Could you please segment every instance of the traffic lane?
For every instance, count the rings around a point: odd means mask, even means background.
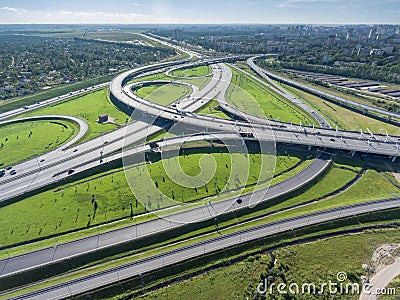
[[[92,153],[93,149],[90,150],[86,149],[92,145],[97,149],[100,148],[96,142],[101,139],[99,138],[94,141],[81,145],[81,151],[77,154],[74,153],[79,148],[72,149],[68,151],[68,153],[63,153],[63,155],[67,155],[70,153],[74,156],[79,156],[78,159],[82,162],[82,155],[79,154],[83,151],[90,152],[86,154],[91,155]],[[32,186],[31,178],[26,178],[25,182],[20,182],[20,184],[16,189],[14,186],[10,189],[7,190],[7,186],[3,186],[3,191],[2,196],[10,198],[9,193],[18,190],[22,193],[24,188]],[[116,144],[114,139],[105,146],[100,146],[104,155],[123,148],[121,144]],[[26,169],[25,172],[30,172],[38,167],[33,161],[29,164],[24,165]],[[125,137],[124,141],[127,145],[127,141],[131,139],[121,129],[120,133],[126,136]],[[70,165],[74,162],[72,158],[64,158],[62,159]],[[195,109],[200,106],[198,103],[196,107],[196,102],[195,100],[192,108],[191,106],[187,109]],[[129,126],[136,126],[136,130],[140,126],[136,123],[133,125],[129,125],[125,130],[130,131]],[[53,156],[50,160],[58,162],[59,156]],[[99,145],[103,145],[105,139],[109,140],[106,135],[106,137],[101,137],[102,143]],[[143,130],[149,125],[147,124],[141,124]],[[50,162],[51,161],[47,161],[42,167],[47,167]],[[72,169],[71,165],[69,168],[65,166],[65,170]],[[24,170],[20,171],[19,167],[18,169],[22,174]],[[140,139],[144,139],[144,136],[141,136]],[[130,143],[138,142],[134,140]],[[206,90],[205,92],[207,93],[210,91]],[[4,184],[3,180],[0,184]],[[204,89],[202,89],[202,90],[204,94]],[[115,135],[115,132],[111,133]],[[92,155],[91,159],[94,159]],[[90,158],[84,158],[89,160]],[[95,147],[95,143],[97,144]],[[10,185],[14,185],[13,183]]]
[[[29,294],[18,299],[43,299],[43,297],[50,299],[52,297],[61,298],[77,294],[113,283],[154,270],[200,256],[209,253],[243,243],[279,233],[342,218],[361,214],[372,211],[394,208],[400,206],[400,199],[376,203],[365,204],[326,211],[305,216],[264,225],[225,235],[174,250],[106,271],[84,277],[70,282],[64,283],[30,295]]]
[[[188,223],[210,219],[223,212],[228,212],[251,205],[252,195],[242,196],[243,204],[235,206],[237,197],[225,201],[214,203],[207,203],[203,206],[189,210],[173,214],[167,215],[168,209],[165,213],[165,219],[158,219],[134,225],[95,236],[56,246],[55,248],[48,248],[45,252],[40,252],[36,260],[36,252],[32,252],[32,256],[26,255],[14,257],[6,261],[0,261],[4,264],[7,263],[3,269],[2,276],[40,265],[46,263],[50,263],[56,259],[64,259],[68,257],[95,250],[99,248],[113,245],[140,237],[182,226]],[[286,190],[292,190],[306,184],[326,168],[330,161],[324,160],[316,160],[307,168],[295,176],[268,189],[255,192],[255,197],[261,197],[266,201],[286,192]],[[43,255],[41,255],[46,252],[47,257]]]

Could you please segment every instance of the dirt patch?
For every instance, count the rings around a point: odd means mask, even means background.
[[[400,244],[386,244],[381,246],[374,252],[374,253],[371,260],[371,266],[375,271],[375,273],[379,272],[379,270],[380,270],[386,266],[394,263],[396,258],[400,256]]]

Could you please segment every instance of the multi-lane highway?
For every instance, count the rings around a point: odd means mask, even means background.
[[[336,96],[332,94],[315,89],[300,83],[277,75],[273,73],[267,71],[261,68],[254,63],[254,60],[258,58],[265,57],[264,55],[248,59],[248,65],[258,74],[262,77],[267,79],[271,78],[289,85],[300,89],[307,92],[324,98],[329,99],[338,103],[349,105],[350,107],[354,107],[362,111],[368,112],[369,111],[385,116],[389,118],[394,118],[398,120],[400,119],[400,114],[391,112],[381,109],[350,100],[345,98]]]
[[[132,277],[175,264],[203,255],[251,241],[291,230],[313,225],[338,219],[355,216],[377,210],[396,208],[400,206],[400,199],[392,199],[384,201],[367,203],[339,208],[301,216],[267,224],[208,239],[204,241],[181,247],[174,250],[146,258],[127,264],[101,272],[89,275],[81,278],[56,285],[12,299],[62,299],[70,297],[127,279]]]
[[[134,143],[144,139],[149,131],[143,131],[149,120],[164,120],[164,126],[169,126],[171,122],[184,124],[189,131],[199,132],[205,130],[219,132],[248,132],[273,130],[266,135],[279,143],[284,143],[344,150],[354,152],[361,152],[385,155],[395,158],[399,155],[398,137],[393,137],[381,135],[361,135],[357,132],[341,131],[324,128],[313,128],[267,120],[260,124],[250,124],[246,122],[241,122],[217,119],[211,117],[192,114],[183,114],[175,108],[162,106],[137,97],[130,90],[125,88],[125,84],[134,76],[152,73],[162,70],[167,67],[178,64],[187,65],[187,60],[173,63],[166,63],[123,73],[112,80],[110,88],[113,100],[120,108],[130,112],[134,110],[143,113],[142,116],[136,115],[143,122],[133,126],[136,130],[123,129],[101,137],[81,145],[76,149],[66,150],[61,157],[49,157],[49,162],[54,164],[44,165],[41,170],[37,169],[36,162],[30,161],[18,167],[18,175],[11,180],[7,179],[0,180],[1,189],[0,196],[2,200],[6,200],[26,192],[57,181],[67,176],[68,170],[73,169],[87,162],[100,161],[100,156],[105,157],[110,153],[122,149],[124,142]],[[192,95],[194,110],[205,104],[204,100],[197,101],[201,98],[210,100],[223,92],[230,80],[230,74],[225,72],[226,68],[215,68],[214,72],[221,71],[202,91],[202,95]],[[203,61],[203,64],[217,63],[222,59]],[[130,138],[124,137],[125,131],[132,133]],[[162,128],[153,124],[156,128],[152,133],[156,132]],[[40,176],[36,176],[37,172],[41,172]],[[103,163],[108,162],[104,158]]]
[[[0,120],[11,118],[29,112],[51,105],[53,105],[59,102],[67,100],[74,97],[80,96],[87,93],[91,91],[95,91],[109,86],[109,82],[96,85],[80,90],[63,95],[46,100],[41,101],[34,104],[10,111],[6,112],[0,114]]]
[[[149,129],[149,124],[142,122],[134,122],[126,127],[102,136],[70,149],[61,152],[54,152],[44,155],[46,161],[38,168],[36,160],[31,160],[15,166],[18,175],[11,178],[4,178],[0,179],[0,203],[21,194],[31,191],[58,181],[68,176],[68,171],[72,169],[76,170],[77,172],[86,170],[93,167],[93,161],[95,166],[109,162],[110,160],[107,155],[116,151],[120,151],[128,143],[136,143],[145,139],[147,135],[156,133],[164,128],[159,125],[154,124]],[[220,69],[214,68],[215,73],[209,84],[200,91],[195,89],[188,99],[177,105],[177,107],[190,111],[198,109],[200,105],[205,105],[207,100],[217,96],[218,92],[223,92],[225,87],[222,86],[218,91],[213,91],[214,86],[219,82],[222,75]],[[153,74],[155,65],[147,68],[140,68],[135,70],[135,74],[143,76]],[[159,71],[164,71],[166,66],[170,66],[171,62],[166,64],[161,64]],[[76,168],[88,162],[87,168]],[[186,61],[181,61],[182,65],[186,65]],[[211,97],[204,96],[209,94]],[[164,126],[169,125],[165,122]],[[173,66],[178,63],[172,63]]]
[[[145,138],[177,123],[183,124],[186,135],[159,142],[160,148],[164,146],[179,145],[185,142],[221,140],[227,141],[248,140],[271,143],[295,144],[304,146],[378,154],[396,158],[399,153],[398,137],[378,135],[367,135],[349,131],[340,131],[332,129],[324,119],[302,102],[272,83],[268,87],[280,94],[315,118],[322,128],[308,127],[268,120],[242,113],[225,102],[225,96],[232,79],[232,72],[223,62],[235,59],[229,57],[197,62],[184,60],[159,64],[128,71],[116,77],[110,84],[111,99],[115,105],[126,112],[133,113],[136,121],[123,128],[65,151],[55,151],[46,155],[46,162],[39,169],[35,160],[28,161],[16,166],[18,173],[17,177],[0,179],[0,199],[5,203],[16,196],[56,182],[70,175],[79,173],[121,158],[125,155],[131,155],[150,150],[150,144],[139,145]],[[177,213],[172,210],[165,212],[166,218],[155,220],[87,238],[0,261],[1,279],[26,270],[54,263],[89,252],[113,246],[120,243],[178,227],[188,222],[197,222],[210,219],[221,213],[228,213],[261,201],[267,201],[299,188],[310,182],[331,164],[331,157],[324,154],[304,170],[291,178],[276,185],[243,197],[240,205],[233,199],[193,207]],[[360,213],[391,208],[399,205],[399,199],[365,204],[355,207],[350,207],[339,210],[323,212],[310,216],[286,220],[276,224],[269,224],[253,230],[243,231],[169,253],[163,254],[161,265],[159,256],[114,270],[51,288],[28,296],[51,299],[69,296],[115,281],[115,273],[119,279],[134,275],[136,269],[151,270],[182,260],[227,247],[235,243],[248,241],[259,237],[309,225]],[[137,96],[133,90],[143,83],[129,84],[130,79],[184,67],[203,65],[208,64],[214,66],[211,81],[202,90],[192,86],[193,91],[190,96],[168,107],[152,103]],[[245,121],[225,120],[193,114],[213,99],[217,99],[221,107]],[[120,152],[127,145],[131,146],[127,151]],[[143,82],[150,85],[160,81]],[[261,83],[266,84],[252,75],[248,74]],[[199,252],[197,246],[204,250]],[[195,53],[187,53],[193,57]]]

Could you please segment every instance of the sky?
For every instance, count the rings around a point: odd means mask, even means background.
[[[133,24],[188,24],[253,23],[276,24],[292,24],[296,23],[307,24],[400,24],[400,0],[244,0],[198,0],[194,1],[186,0],[64,0],[0,0],[0,23],[5,24]]]

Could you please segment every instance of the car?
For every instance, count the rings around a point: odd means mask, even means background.
[[[14,170],[13,169],[10,173],[10,175],[15,175],[17,172]]]
[[[5,171],[6,170],[2,169],[0,171],[0,177],[3,177],[5,175]]]
[[[335,139],[333,138],[330,139],[331,142],[335,142]]]
[[[8,171],[12,169],[14,167],[10,166],[7,166],[9,167],[6,167],[7,172]]]
[[[76,171],[74,169],[70,169],[68,172],[68,175],[70,175],[74,173]]]
[[[74,153],[78,151],[78,149],[74,149],[73,151]]]
[[[243,202],[244,201],[240,198],[237,198],[236,201],[238,204],[242,204]]]
[[[40,160],[41,163],[46,161],[45,160],[44,158]]]

